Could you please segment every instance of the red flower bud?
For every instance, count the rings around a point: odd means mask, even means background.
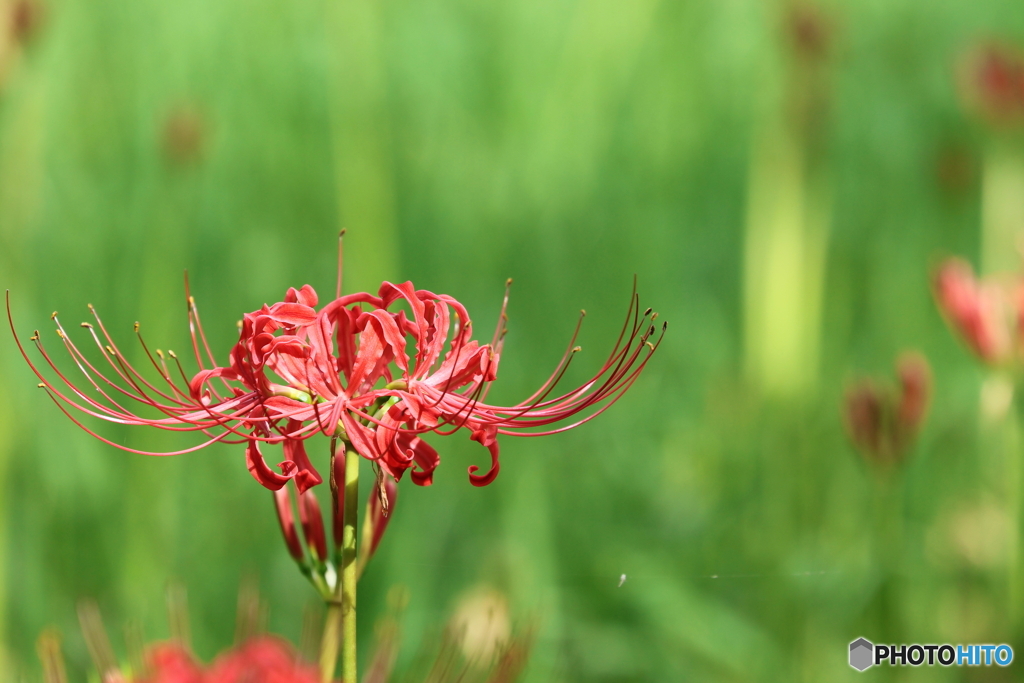
[[[343,544],[344,505],[345,495],[345,476],[346,458],[344,449],[338,449],[334,456],[333,471],[331,476],[332,486],[332,534],[335,547],[340,549]]]
[[[932,381],[930,366],[922,355],[911,352],[901,356],[897,363],[897,373],[900,383],[900,395],[897,413],[897,425],[900,433],[904,435],[916,434],[927,412],[930,400]]]
[[[289,553],[296,561],[302,563],[304,555],[294,520],[290,491],[286,485],[275,491],[272,491],[279,524]]]
[[[315,560],[323,561],[327,559],[327,552],[324,526],[318,501],[315,495],[311,490],[299,495],[299,514],[307,545]]]

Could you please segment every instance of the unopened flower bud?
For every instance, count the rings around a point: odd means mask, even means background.
[[[930,399],[932,382],[930,366],[922,355],[915,353],[906,353],[897,362],[897,373],[901,387],[901,392],[897,415],[897,430],[907,438],[916,434],[927,412]]]
[[[290,490],[286,485],[272,492],[275,502],[275,507],[280,527],[289,553],[296,561],[301,563],[305,557],[295,524],[292,508]]]
[[[332,504],[332,534],[335,548],[341,548],[343,544],[343,527],[345,488],[345,470],[346,456],[344,450],[340,449],[333,455],[333,469],[331,474]]]
[[[865,452],[876,453],[881,450],[882,436],[883,410],[880,392],[872,381],[863,381],[847,390],[844,404],[845,422],[850,439],[858,449]]]
[[[315,495],[312,491],[307,491],[299,495],[299,515],[308,547],[315,560],[324,561],[327,557],[325,532],[319,504]]]

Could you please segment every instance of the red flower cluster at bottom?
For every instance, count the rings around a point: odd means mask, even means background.
[[[233,649],[219,655],[209,667],[203,667],[186,648],[175,642],[165,643],[151,647],[147,654],[148,673],[131,679],[131,683],[319,683],[319,673],[315,666],[301,662],[290,645],[283,640],[272,636],[261,635],[252,638]],[[109,673],[103,683],[122,683]]]

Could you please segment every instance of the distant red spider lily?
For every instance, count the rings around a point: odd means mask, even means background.
[[[925,357],[915,352],[901,354],[896,363],[898,388],[885,383],[880,384],[873,379],[861,379],[847,389],[843,404],[844,422],[850,439],[869,461],[880,466],[897,465],[906,458],[927,414],[932,390],[932,377],[930,367]]]
[[[288,290],[285,300],[245,315],[228,366],[217,365],[204,335],[195,302],[186,289],[192,345],[199,371],[189,380],[174,353],[150,352],[135,325],[144,353],[161,378],[153,383],[128,362],[90,304],[95,324],[83,323],[113,374],[104,375],[72,341],[54,313],[58,336],[87,381],[79,387],[56,365],[36,332],[31,339],[58,379],[51,381],[29,357],[15,331],[8,298],[8,318],[20,350],[52,399],[79,427],[108,444],[137,454],[168,455],[190,452],[216,442],[245,443],[248,470],[266,488],[276,491],[293,478],[300,494],[323,481],[306,454],[304,441],[317,433],[345,440],[362,456],[376,462],[382,472],[398,480],[408,468],[415,484],[430,485],[439,454],[420,437],[426,433],[450,434],[464,428],[489,451],[492,461],[486,474],[469,467],[470,481],[480,487],[493,481],[499,470],[498,434],[541,436],[571,429],[602,413],[632,385],[659,344],[651,308],[641,314],[634,289],[625,325],[606,361],[584,385],[556,397],[550,397],[573,357],[579,325],[555,371],[531,397],[508,408],[484,402],[490,383],[496,378],[505,332],[507,290],[493,341],[482,345],[472,339],[472,323],[465,308],[452,297],[414,288],[412,284],[384,282],[375,296],[364,292],[338,297],[316,311],[318,297],[311,286]],[[151,453],[112,442],[83,425],[68,408],[111,422],[204,434],[206,441],[173,453]],[[265,463],[259,444],[282,444],[285,457],[278,474]],[[155,410],[156,415],[147,418],[125,407],[126,398]],[[586,411],[586,415],[570,424],[551,429],[543,429]],[[174,362],[187,389],[172,376],[166,357]]]
[[[1005,44],[990,41],[980,44],[964,56],[960,69],[961,90],[966,103],[993,124],[1002,125],[1016,125],[1024,122],[1024,57],[1018,49]]]
[[[979,280],[968,263],[958,258],[950,258],[943,262],[934,272],[933,287],[938,306],[950,325],[981,360],[992,365],[1006,364],[1017,357],[1024,324],[1024,283],[1018,278],[1009,277],[998,279],[990,277]]]
[[[301,661],[287,641],[268,635],[259,635],[219,655],[213,663],[207,667],[198,662],[188,648],[177,642],[171,641],[150,646],[146,653],[146,673],[127,678],[117,670],[111,670],[102,677],[104,683],[320,683],[321,679],[317,668]]]

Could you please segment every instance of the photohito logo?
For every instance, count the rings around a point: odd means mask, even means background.
[[[937,664],[943,666],[1008,666],[1013,660],[1013,650],[1009,645],[1003,644],[996,645],[990,644],[953,645],[947,644],[876,645],[863,638],[859,638],[849,644],[849,665],[859,671],[863,671],[872,666],[886,662],[891,666],[919,666],[925,664],[932,666]]]

